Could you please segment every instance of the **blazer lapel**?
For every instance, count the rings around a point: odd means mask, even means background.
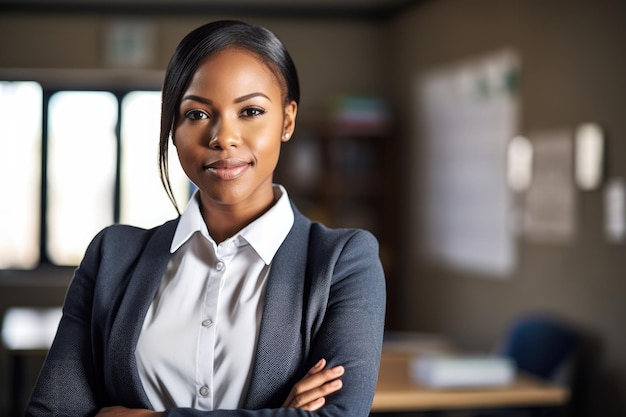
[[[303,300],[310,222],[295,210],[295,220],[292,229],[274,257],[268,279],[262,317],[253,369],[248,391],[243,407],[251,409],[280,406],[291,387],[291,383],[284,383],[300,377],[297,373],[306,355],[306,345],[303,341],[301,331]]]
[[[155,230],[154,234],[148,241],[129,282],[111,331],[109,360],[112,365],[109,374],[112,380],[109,390],[115,393],[114,399],[129,406],[144,407],[149,407],[150,403],[146,395],[141,382],[135,358],[135,350],[145,316],[159,286],[170,256],[169,250],[176,227],[178,221],[171,221]]]

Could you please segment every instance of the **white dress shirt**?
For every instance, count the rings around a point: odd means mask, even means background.
[[[180,219],[171,246],[172,255],[160,286],[145,318],[135,354],[143,387],[155,410],[164,410],[174,407],[190,407],[201,410],[232,409],[240,407],[249,382],[254,360],[267,279],[272,259],[293,225],[294,215],[286,192],[282,186],[275,186],[274,191],[281,195],[273,207],[234,236],[218,245],[210,236],[199,209],[198,193],[194,194]]]

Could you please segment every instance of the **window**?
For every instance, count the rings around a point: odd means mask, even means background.
[[[0,193],[0,269],[30,269],[44,262],[72,267],[79,263],[89,242],[99,230],[116,221],[141,227],[153,227],[177,215],[161,185],[158,169],[158,151],[160,107],[160,91],[48,91],[36,82],[0,82],[0,123],[6,131],[0,138]],[[170,153],[170,179],[178,202],[184,204],[190,195],[191,185],[179,164],[175,152]]]
[[[117,149],[115,129],[117,122],[117,98],[110,92],[82,92],[67,91],[57,93],[52,96],[49,103],[47,185],[48,190],[47,213],[48,238],[46,244],[48,256],[53,263],[63,265],[75,265],[79,263],[90,240],[98,231],[114,221],[114,204]]]
[[[158,169],[158,147],[161,97],[159,92],[136,91],[128,94],[122,99],[121,126],[121,193],[120,222],[148,228],[162,223],[164,219],[173,218],[177,213],[163,190]],[[175,152],[172,148],[168,159],[171,183],[178,205],[184,204],[189,197],[189,188],[190,184],[181,167]]]
[[[41,86],[33,82],[0,82],[0,122],[3,132],[0,136],[0,269],[13,268],[33,268],[39,261],[39,252],[41,168],[42,92]]]

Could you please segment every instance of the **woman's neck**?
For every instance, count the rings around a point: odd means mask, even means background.
[[[200,197],[200,211],[210,235],[218,244],[233,236],[245,227],[260,217],[273,206],[280,196],[280,190],[272,190],[272,195],[268,194],[268,197],[259,202],[258,199],[252,203],[244,202],[232,205],[221,204],[210,200],[201,194]]]

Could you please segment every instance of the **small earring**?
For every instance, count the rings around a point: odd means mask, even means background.
[[[286,138],[284,139],[289,139],[290,135],[290,133],[285,133],[284,137]]]

